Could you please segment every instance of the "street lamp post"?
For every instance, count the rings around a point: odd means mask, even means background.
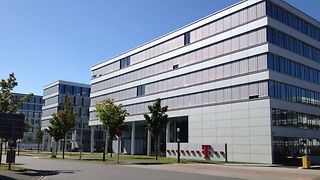
[[[83,128],[82,117],[81,119],[81,123],[80,138],[80,149],[79,147],[80,153],[80,160],[82,160],[82,156],[83,146],[83,141],[82,143],[83,139],[82,137],[83,135]]]
[[[21,139],[19,139],[17,140],[18,144],[17,151],[18,149],[18,154],[19,156],[20,148]]]
[[[180,163],[180,128],[177,128],[177,139],[178,153],[177,152],[178,158],[178,163]]]
[[[2,150],[3,143],[3,139],[1,137],[0,150],[0,165],[1,167],[2,159],[2,152],[3,148]]]

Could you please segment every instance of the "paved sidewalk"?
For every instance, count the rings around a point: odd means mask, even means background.
[[[268,180],[272,179],[289,180],[299,179],[300,180],[309,180],[320,179],[320,170],[318,169],[309,170],[303,169],[299,169],[296,167],[283,167],[261,166],[252,166],[254,165],[248,166],[244,165],[244,166],[239,165],[235,166],[212,164],[168,164],[164,165],[143,166],[133,165],[129,165],[132,167],[143,168],[147,168],[155,170],[160,170],[180,172],[187,172],[208,175],[217,175],[224,177],[236,178],[245,179],[251,179]]]

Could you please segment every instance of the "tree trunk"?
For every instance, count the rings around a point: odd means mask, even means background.
[[[158,160],[158,138],[155,138],[155,148],[156,160]]]
[[[110,157],[112,157],[113,149],[113,139],[111,139],[111,148]]]
[[[3,139],[1,138],[0,151],[0,165],[1,167],[2,159],[2,152],[3,148],[2,150],[3,143]]]
[[[119,164],[120,163],[119,158],[121,152],[120,147],[121,139],[122,138],[118,137],[118,150],[117,163]]]
[[[40,146],[40,143],[38,141],[38,151],[37,151],[39,155]]]
[[[51,149],[52,155],[51,154],[52,158],[56,158],[56,143],[54,139],[52,141],[52,145]]]
[[[66,136],[64,136],[63,143],[63,154],[62,158],[64,159],[65,150],[65,146]]]
[[[107,144],[106,140],[104,140],[103,153],[103,161],[105,161],[106,147],[106,142]]]
[[[160,155],[159,156],[160,152],[160,135],[158,136],[157,145],[157,153],[159,157]]]

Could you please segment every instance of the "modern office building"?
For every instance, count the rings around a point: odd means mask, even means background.
[[[37,95],[33,95],[27,100],[18,107],[18,112],[20,112],[24,113],[25,117],[25,121],[29,123],[30,124],[30,128],[26,133],[25,131],[24,136],[19,146],[20,146],[21,149],[37,149],[38,145],[36,141],[36,136],[35,136],[37,128],[42,126],[41,125],[41,121],[42,105],[43,105],[42,100],[42,96]],[[27,95],[25,94],[15,93],[16,99],[19,100],[25,96]]]
[[[126,117],[126,121],[131,127],[124,135],[123,152],[137,154],[150,153],[151,145],[142,114],[148,112],[147,106],[153,103],[156,98],[162,98],[162,105],[168,105],[170,121],[166,131],[166,153],[168,157],[175,156],[176,129],[180,126],[180,137],[185,158],[202,158],[206,147],[210,146],[210,159],[218,159],[226,153],[229,161],[255,162],[266,163],[281,163],[285,161],[287,156],[297,156],[308,153],[314,157],[320,153],[320,107],[320,23],[311,17],[281,0],[245,0],[224,9],[122,54],[92,67],[90,120],[88,125],[93,126],[101,124],[97,118],[93,107],[100,101],[107,98],[113,98],[116,102],[124,105],[130,115]]]
[[[67,150],[73,150],[79,148],[79,145],[81,145],[81,128],[82,130],[82,142],[84,151],[88,151],[90,147],[90,130],[88,125],[89,113],[89,105],[90,101],[89,97],[90,91],[90,86],[86,84],[82,84],[73,82],[61,81],[56,81],[44,87],[43,96],[44,105],[42,109],[42,119],[41,117],[42,124],[42,128],[45,129],[50,125],[50,119],[52,118],[52,114],[57,112],[62,109],[68,97],[72,99],[73,107],[73,111],[76,115],[76,120],[77,122],[75,127],[71,129],[67,136],[68,141],[67,146]],[[45,149],[50,150],[51,146],[51,138],[46,132],[45,137],[44,145]],[[58,145],[58,149],[62,149],[61,142]]]

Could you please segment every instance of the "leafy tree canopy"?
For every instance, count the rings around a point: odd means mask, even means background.
[[[70,98],[67,98],[67,100],[63,108],[56,113],[54,113],[52,114],[52,118],[50,121],[50,125],[47,130],[47,131],[50,135],[50,136],[54,137],[54,140],[57,141],[64,138],[66,133],[72,128],[76,125],[75,115],[72,111],[72,106],[73,106]]]
[[[127,111],[123,108],[122,104],[116,105],[112,99],[106,99],[100,103],[96,105],[96,110],[97,116],[100,120],[107,131],[110,138],[113,139],[115,136],[117,131],[125,129],[126,127],[124,124],[125,116],[129,115],[128,114]]]
[[[24,132],[28,132],[31,127],[31,124],[29,122],[25,121],[24,124]]]
[[[151,115],[150,117],[148,114],[144,114],[144,117],[146,121],[147,125],[147,127],[151,135],[154,139],[156,155],[156,159],[158,159],[159,147],[159,138],[161,133],[165,131],[164,130],[168,121],[168,116],[166,113],[168,109],[168,106],[161,107],[161,101],[158,97],[153,105],[148,106],[148,109]]]
[[[155,138],[157,138],[159,135],[164,129],[165,128],[168,121],[168,116],[166,113],[168,109],[168,106],[161,107],[161,101],[158,97],[153,105],[148,106],[148,109],[151,115],[150,117],[148,114],[144,114],[144,117],[146,121],[148,130],[150,131],[151,135]]]
[[[24,98],[17,99],[15,94],[12,93],[12,91],[18,84],[14,75],[14,73],[10,73],[7,79],[2,79],[0,83],[0,113],[9,113],[13,114],[17,113],[17,110],[20,105],[31,97],[33,94],[31,93],[23,97]]]
[[[36,134],[35,133],[35,138],[37,143],[41,143],[42,142],[43,134],[44,136],[44,132],[45,131],[41,130],[41,127],[37,127]]]

